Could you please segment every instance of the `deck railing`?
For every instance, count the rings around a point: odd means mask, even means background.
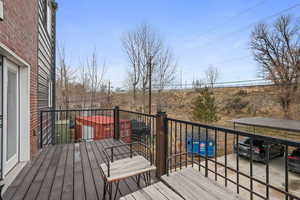
[[[188,166],[193,166],[201,173],[206,176],[214,179],[230,189],[249,199],[299,199],[300,195],[294,184],[299,184],[300,177],[290,172],[288,165],[288,155],[294,149],[300,146],[300,142],[293,141],[255,134],[242,131],[168,118],[166,113],[159,113],[152,115],[137,112],[121,110],[117,107],[113,109],[64,110],[53,110],[41,111],[40,116],[40,147],[43,148],[49,145],[69,143],[109,138],[113,138],[121,140],[126,143],[137,142],[141,142],[148,146],[153,157],[153,161],[157,168],[157,176],[170,173],[181,169]],[[281,161],[275,168],[270,160],[273,154],[271,146],[275,144],[282,148]],[[256,147],[254,143],[257,139],[264,141],[264,157],[260,160],[266,164],[256,162]],[[241,154],[240,142],[247,138],[249,142],[248,159],[244,159],[237,155]]]
[[[142,141],[154,147],[155,141],[156,119],[156,115],[152,115],[130,111],[125,110],[121,110],[117,107],[113,109],[84,109],[62,110],[44,110],[40,111],[40,124],[39,147],[42,148],[48,145],[59,144],[64,144],[76,142],[100,139],[108,138],[112,138],[120,139],[124,141]]]
[[[240,131],[232,129],[224,128],[174,119],[170,118],[166,118],[167,142],[168,153],[167,166],[167,174],[179,170],[184,167],[192,166],[208,177],[212,178],[234,191],[249,199],[299,199],[300,195],[299,190],[295,188],[300,180],[300,176],[296,175],[289,171],[288,162],[288,155],[296,148],[300,148],[300,142],[292,141]],[[277,163],[271,162],[271,157],[283,156],[279,159],[281,163]],[[258,148],[254,143],[258,141],[263,141],[263,150]],[[240,142],[245,140],[249,141],[249,145],[245,148]],[[258,154],[256,153],[259,151],[265,151]],[[274,154],[275,148],[279,148]]]
[[[116,137],[115,130],[116,130],[114,121],[115,121],[115,109],[75,109],[71,110],[44,110],[40,112],[40,123],[39,146],[41,149],[49,145],[62,144],[74,143],[75,142]]]

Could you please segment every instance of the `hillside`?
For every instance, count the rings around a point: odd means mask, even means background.
[[[283,113],[276,96],[276,88],[273,86],[253,86],[255,87],[217,88],[214,89],[214,93],[218,107],[218,119],[217,125],[232,127],[232,123],[226,122],[231,119],[245,117],[252,117],[257,116],[262,117],[283,118]],[[192,113],[193,107],[193,103],[198,94],[196,90],[174,90],[166,91],[161,94],[162,110],[167,112],[169,117],[186,120],[193,120]],[[122,93],[118,94],[113,94],[113,105],[119,105],[121,108],[142,111],[142,103],[141,94],[138,95],[138,99],[135,105],[132,105],[132,98],[130,93]],[[299,96],[296,102],[292,105],[291,112],[291,118],[294,119],[300,120],[300,109]],[[153,92],[152,107],[153,113],[156,113],[157,108],[158,96],[158,92]],[[286,137],[286,133],[262,130],[264,134],[278,135]],[[145,102],[149,101],[147,96]],[[242,129],[246,129],[249,127],[242,127]]]

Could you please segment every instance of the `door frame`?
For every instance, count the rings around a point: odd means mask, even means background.
[[[19,89],[20,104],[19,111],[20,109],[19,128],[20,132],[19,139],[19,162],[26,162],[30,160],[31,152],[31,148],[38,148],[31,145],[30,140],[32,137],[35,138],[38,132],[38,128],[36,123],[30,120],[36,119],[37,107],[32,106],[36,104],[31,104],[31,98],[33,94],[34,96],[34,91],[31,87],[31,76],[35,76],[36,72],[31,75],[31,66],[28,62],[18,55],[6,45],[0,42],[0,55],[3,56],[3,68],[4,66],[4,60],[8,59],[19,66],[19,82],[20,82],[19,86],[20,90]],[[1,161],[1,178],[6,179],[4,178],[9,175],[3,171],[4,167],[4,161],[3,144],[0,148],[2,158]],[[2,145],[4,141],[2,139],[1,143]],[[4,115],[3,117],[3,124],[4,122]],[[3,92],[3,96],[5,95]],[[30,92],[33,91],[33,93]]]
[[[4,59],[3,65],[4,69],[3,84],[3,95],[4,93],[3,100],[3,173],[6,174],[20,161],[20,73],[19,66],[11,61],[7,59]],[[7,158],[7,142],[8,132],[7,115],[8,111],[7,109],[8,101],[7,96],[8,82],[8,71],[12,71],[16,72],[17,76],[17,82],[16,87],[17,93],[17,104],[16,113],[17,111],[16,123],[17,127],[16,128],[17,133],[16,142],[16,152],[8,161]]]

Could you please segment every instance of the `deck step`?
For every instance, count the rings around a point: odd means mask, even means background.
[[[183,200],[183,198],[181,197],[169,188],[164,184],[161,182],[159,182],[144,188],[133,193],[125,196],[120,199],[121,200],[137,200],[135,199],[142,200]]]
[[[168,175],[163,175],[162,179],[165,183],[180,194],[187,200],[221,200],[241,200],[242,198],[235,193],[222,186],[216,182],[204,176],[197,170],[191,167],[186,168],[172,173]]]

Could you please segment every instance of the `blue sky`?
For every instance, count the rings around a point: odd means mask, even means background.
[[[105,79],[112,81],[115,87],[123,86],[128,66],[126,56],[122,51],[120,39],[123,34],[134,29],[142,23],[148,23],[158,32],[168,46],[172,48],[178,64],[178,77],[182,73],[183,81],[191,82],[195,79],[203,78],[204,72],[210,64],[218,68],[220,75],[220,81],[233,81],[254,79],[258,78],[258,66],[253,60],[249,46],[249,36],[254,24],[262,20],[267,23],[271,23],[275,18],[269,17],[300,2],[299,0],[211,0],[207,1],[199,0],[117,0],[104,1],[98,0],[73,1],[69,0],[57,0],[59,5],[57,16],[57,37],[58,45],[66,48],[67,57],[71,65],[76,68],[80,62],[96,48],[100,60],[105,60],[107,68]],[[291,14],[295,17],[300,17],[300,6],[284,13]]]

